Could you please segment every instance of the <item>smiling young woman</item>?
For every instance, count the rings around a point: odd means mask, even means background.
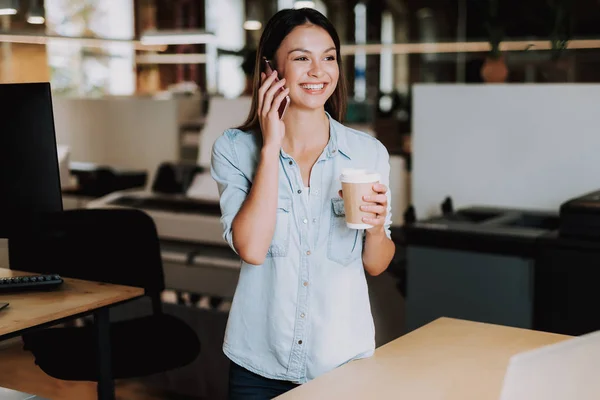
[[[313,9],[281,10],[268,22],[262,35],[257,53],[252,106],[246,122],[240,127],[225,131],[213,146],[211,173],[219,187],[224,238],[242,259],[242,266],[228,322],[223,349],[232,362],[230,373],[230,399],[265,399],[274,397],[349,361],[370,356],[374,351],[374,327],[364,271],[374,276],[384,271],[392,259],[395,249],[390,237],[391,214],[388,187],[390,166],[388,151],[376,138],[341,125],[346,105],[346,93],[338,35],[326,17]],[[372,217],[363,219],[372,228],[357,230],[348,228],[345,222],[339,177],[344,168],[362,168],[380,173],[381,182],[373,186],[374,196],[366,200],[362,210],[372,213]],[[290,103],[282,119],[278,110],[289,95]],[[266,75],[265,57],[274,68],[273,73]]]

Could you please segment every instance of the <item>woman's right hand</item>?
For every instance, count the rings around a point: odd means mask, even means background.
[[[263,72],[261,72],[261,85],[258,91],[258,117],[263,137],[263,146],[273,146],[281,148],[283,138],[285,135],[285,125],[279,117],[278,109],[288,93],[290,89],[286,88],[280,92],[280,88],[284,87],[285,83],[285,78],[277,82],[275,80],[278,72],[274,71],[269,77]]]

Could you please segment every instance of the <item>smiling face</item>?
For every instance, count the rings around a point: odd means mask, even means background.
[[[302,109],[314,109],[323,108],[326,102],[334,92],[339,78],[339,69],[337,60],[335,44],[327,31],[320,27],[310,24],[296,26],[283,40],[275,55],[280,76],[286,78],[286,87],[290,88],[291,107]]]

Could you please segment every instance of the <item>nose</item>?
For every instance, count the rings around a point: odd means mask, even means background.
[[[323,75],[324,73],[320,60],[316,60],[312,63],[310,71],[309,69],[309,74],[311,77],[315,77],[317,78]]]

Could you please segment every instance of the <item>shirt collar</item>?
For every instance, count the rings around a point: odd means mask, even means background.
[[[326,148],[326,154],[328,158],[330,158],[337,155],[338,152],[342,154],[348,158],[352,160],[350,148],[347,143],[347,128],[330,116],[329,112],[325,112],[329,120],[330,126],[330,139]],[[280,151],[280,154],[285,158],[291,158],[283,151],[283,147]]]
[[[350,149],[347,143],[347,128],[333,118],[331,116],[327,111],[326,113],[330,123],[330,139],[329,143],[327,147],[327,153],[328,157],[332,157],[336,155],[338,151],[351,160],[351,154]]]

